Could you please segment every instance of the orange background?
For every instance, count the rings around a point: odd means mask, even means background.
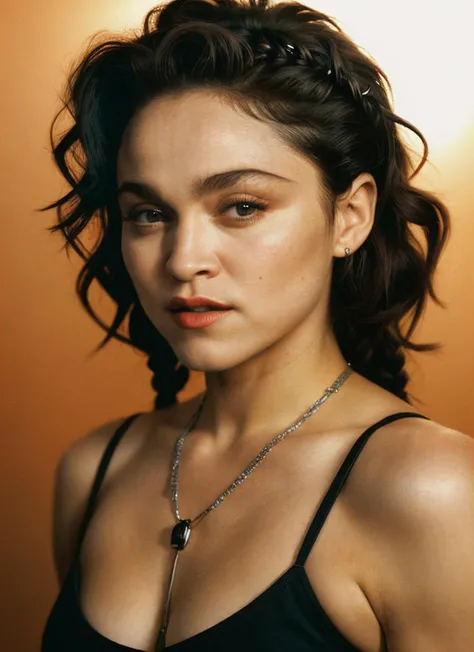
[[[149,4],[134,12],[134,24],[130,23],[131,1],[84,0],[80,3],[46,0],[40,4],[30,1],[10,3],[2,9],[0,48],[2,67],[2,201],[0,273],[2,298],[1,341],[1,419],[2,445],[1,466],[2,500],[0,649],[18,652],[38,652],[42,628],[57,593],[51,550],[51,515],[53,474],[58,458],[69,443],[100,423],[135,412],[151,410],[150,376],[144,356],[114,341],[96,357],[87,357],[103,335],[82,310],[74,294],[74,283],[79,267],[78,259],[67,260],[60,238],[45,231],[54,221],[54,212],[40,213],[36,211],[67,189],[54,168],[49,151],[48,132],[69,63],[83,48],[90,35],[100,29],[122,30],[126,16],[127,26],[136,27]],[[474,436],[474,416],[471,408],[474,373],[474,258],[473,183],[474,123],[472,119],[450,142],[430,157],[431,163],[416,183],[438,191],[452,212],[453,234],[439,269],[436,287],[448,308],[444,311],[431,304],[417,333],[416,341],[440,341],[446,346],[438,353],[416,354],[410,358],[409,369],[414,375],[408,389],[423,401],[414,405],[434,420]],[[110,303],[97,292],[95,304],[104,316],[111,315]],[[199,390],[203,378],[196,373],[183,398]],[[439,77],[449,79],[450,59]],[[434,102],[440,88],[432,88]]]

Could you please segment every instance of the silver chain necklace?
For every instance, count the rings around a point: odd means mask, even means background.
[[[313,415],[332,394],[337,393],[342,385],[352,373],[351,364],[347,362],[347,367],[317,401],[291,426],[281,433],[275,436],[257,455],[241,473],[216,500],[193,519],[181,519],[178,507],[178,479],[179,463],[183,446],[184,440],[192,429],[200,415],[206,399],[207,393],[203,397],[196,411],[187,427],[183,431],[176,443],[172,467],[171,493],[177,524],[173,527],[171,535],[171,546],[176,551],[171,570],[163,620],[154,652],[164,651],[166,644],[166,633],[168,625],[171,594],[179,553],[189,542],[192,526],[196,526],[204,517],[219,506],[225,498],[231,494],[250,474],[261,463],[276,444],[285,439],[287,435],[299,428],[309,417]]]

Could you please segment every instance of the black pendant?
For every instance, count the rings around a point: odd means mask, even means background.
[[[165,649],[166,643],[165,634],[165,630],[161,629],[159,633],[158,639],[155,648],[155,652],[160,652]]]
[[[171,546],[176,549],[183,550],[186,546],[189,540],[191,534],[190,519],[185,519],[179,521],[173,528],[171,536]]]

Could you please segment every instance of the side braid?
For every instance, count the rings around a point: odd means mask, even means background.
[[[147,366],[153,372],[152,387],[157,394],[154,404],[156,410],[165,409],[177,402],[176,394],[183,389],[189,378],[189,369],[180,363],[174,351],[167,341],[150,321],[139,302],[137,302],[130,313],[129,330],[130,336],[137,348],[148,354]]]

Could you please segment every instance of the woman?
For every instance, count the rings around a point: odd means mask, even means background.
[[[297,3],[176,1],[148,13],[142,33],[95,45],[70,76],[67,103],[75,123],[54,146],[55,159],[73,191],[50,206],[59,208],[59,230],[86,262],[77,287],[83,304],[108,335],[147,353],[157,396],[154,409],[106,424],[74,443],[60,460],[56,480],[54,552],[61,589],[44,631],[42,652],[257,650],[261,651],[468,652],[474,649],[474,445],[470,437],[431,421],[412,407],[406,389],[405,351],[434,349],[409,340],[429,294],[437,300],[431,281],[449,231],[448,209],[432,194],[410,186],[410,161],[396,125],[409,128],[422,139],[427,157],[427,144],[418,130],[392,112],[385,73],[325,15]],[[106,327],[88,304],[88,289],[95,279],[118,306],[114,324]],[[190,369],[205,372],[206,392],[179,404],[175,397],[186,385]],[[101,233],[97,247],[87,256],[79,245],[79,234],[98,213]],[[83,174],[78,181],[65,157],[81,145]],[[129,337],[117,332],[130,310]],[[412,226],[418,224],[427,241],[415,238]],[[400,325],[409,316],[407,333]]]

